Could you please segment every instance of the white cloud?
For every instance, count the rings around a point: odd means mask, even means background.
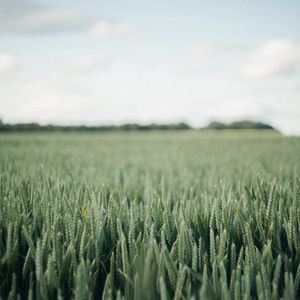
[[[32,1],[28,1],[26,2],[18,0],[0,0],[0,33],[19,34],[38,34],[58,32],[73,31],[87,29],[96,21],[95,18],[78,13],[54,8]]]
[[[48,9],[46,10],[42,10],[32,14],[24,16],[21,18],[11,23],[9,27],[12,31],[19,32],[42,33],[62,32],[67,31],[74,31],[83,29],[88,26],[89,22],[85,17],[78,15],[74,13],[64,11],[52,9]]]
[[[269,40],[262,45],[257,49],[252,52],[243,64],[240,69],[240,75],[245,78],[254,79],[266,78],[289,74],[294,73],[300,68],[300,44],[287,40]]]
[[[216,48],[215,48],[211,46],[193,46],[189,51],[190,56],[194,58],[196,58],[205,59],[209,57],[213,54],[216,53]]]
[[[189,52],[190,56],[195,58],[204,59],[212,57],[222,56],[226,55],[235,54],[245,50],[246,49],[248,49],[248,45],[240,44],[231,44],[229,45],[197,45],[191,48],[190,48]]]
[[[199,44],[189,48],[183,53],[182,57],[178,61],[177,73],[186,76],[191,76],[198,75],[207,76],[208,73],[224,72],[228,73],[232,71],[232,64],[236,62],[238,59],[249,47],[246,43],[235,43],[221,44],[215,43],[217,44]]]
[[[135,27],[132,24],[123,22],[124,23],[117,23],[104,20],[102,20],[93,25],[90,30],[90,34],[94,37],[98,38],[99,37],[106,37],[121,36],[125,36],[130,34],[135,31]]]
[[[69,69],[77,73],[82,72],[88,72],[97,70],[105,68],[109,66],[110,62],[104,55],[95,55],[93,56],[88,56],[82,57],[77,61],[72,64],[69,65]]]
[[[42,3],[30,0],[26,1],[18,0],[0,0],[0,33],[5,34],[42,34],[83,31],[89,32],[96,37],[119,36],[127,35],[136,30],[132,24],[124,22],[113,22],[102,19],[94,15],[52,7]]]
[[[13,71],[17,68],[19,64],[17,59],[13,55],[4,53],[0,54],[0,76],[3,75],[5,75]]]

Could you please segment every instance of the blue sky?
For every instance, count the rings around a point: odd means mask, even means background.
[[[213,120],[229,121],[248,118],[272,123],[286,133],[300,134],[300,1],[152,1],[138,0],[106,1],[80,1],[62,0],[48,1],[0,0],[0,117],[8,122],[31,122],[69,124],[99,124],[131,122],[167,122],[186,121],[195,126],[202,126]]]

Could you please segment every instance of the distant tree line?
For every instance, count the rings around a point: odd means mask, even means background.
[[[268,124],[260,122],[255,122],[247,120],[241,120],[243,121],[238,121],[230,123],[231,124],[226,124],[219,122],[215,121],[210,123],[209,125],[204,128],[207,129],[215,129],[219,130],[230,129],[255,129],[262,130],[260,129],[267,130],[274,130],[276,129],[272,126]]]
[[[157,124],[155,123],[144,125],[143,124],[131,123],[119,125],[101,125],[97,126],[77,125],[70,126],[72,125],[65,126],[61,125],[41,125],[37,123],[19,123],[15,124],[3,123],[0,118],[0,132],[42,132],[59,131],[66,132],[77,131],[81,132],[116,131],[139,131],[162,130],[182,130],[195,129],[188,124],[183,122],[178,123],[166,124]],[[212,122],[207,126],[200,129],[212,129],[216,130],[235,129],[254,129],[275,130],[275,128],[268,124],[262,123],[245,120],[243,121],[239,121],[228,124],[221,123],[216,121]]]
[[[183,122],[171,124],[158,124],[154,123],[145,125],[141,124],[131,123],[119,125],[105,125],[93,126],[81,125],[75,126],[49,125],[42,125],[35,123],[22,123],[12,124],[4,123],[0,121],[0,132],[37,132],[60,131],[66,132],[77,131],[81,132],[84,131],[94,132],[101,131],[139,131],[162,130],[183,130],[192,129],[189,125]]]

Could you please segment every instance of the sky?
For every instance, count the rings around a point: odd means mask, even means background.
[[[109,1],[75,0],[0,0],[0,118],[5,122],[38,122],[42,124],[118,124],[130,122],[148,123],[153,122],[166,123],[183,121],[197,127],[203,126],[213,120],[228,122],[244,119],[248,119],[270,123],[286,134],[300,134],[300,0],[205,1],[193,0],[113,0]]]

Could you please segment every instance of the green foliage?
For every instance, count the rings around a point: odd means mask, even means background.
[[[150,124],[142,124],[130,123],[119,125],[101,125],[97,126],[75,125],[41,125],[37,123],[23,123],[11,124],[3,123],[0,118],[0,132],[63,132],[91,132],[122,131],[139,131],[162,130],[184,130],[191,129],[190,125],[186,123],[182,122],[178,123],[162,124],[158,124],[154,123]]]
[[[241,120],[243,121],[239,121],[233,122],[229,124],[225,124],[220,122],[214,121],[207,125],[206,129],[216,129],[220,130],[229,129],[253,129],[258,130],[256,129],[263,130],[274,130],[274,127],[268,124],[260,122],[255,122],[247,120]]]
[[[300,299],[300,192],[299,167],[300,139],[270,135],[228,134],[223,136],[198,132],[177,133],[125,134],[115,133],[98,135],[80,134],[16,135],[0,135],[0,299],[233,299]]]

